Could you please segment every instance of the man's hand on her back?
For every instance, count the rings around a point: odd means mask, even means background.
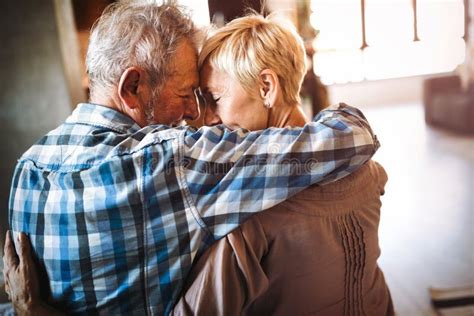
[[[38,276],[31,251],[31,245],[28,237],[24,233],[20,233],[18,238],[19,254],[17,255],[10,231],[7,231],[5,242],[3,259],[4,265],[3,273],[5,284],[5,290],[14,307],[15,311],[18,315],[59,315],[58,313],[42,303],[40,297]]]

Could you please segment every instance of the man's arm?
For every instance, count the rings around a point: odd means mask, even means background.
[[[216,240],[234,229],[252,214],[269,208],[285,200],[314,183],[325,183],[337,180],[355,171],[373,156],[379,144],[363,114],[357,109],[343,104],[339,104],[321,112],[313,121],[301,128],[270,128],[265,130],[249,132],[241,130],[231,131],[222,126],[204,127],[194,132],[188,131],[185,136],[182,157],[182,171],[203,227],[207,228]]]
[[[14,244],[11,237],[11,232],[7,230],[5,241],[3,261],[4,265],[3,273],[5,284],[5,290],[9,298],[12,302],[17,315],[54,316],[65,315],[42,302],[40,298],[38,276],[33,259],[30,242],[26,234],[20,233],[18,238],[19,254],[17,255]]]

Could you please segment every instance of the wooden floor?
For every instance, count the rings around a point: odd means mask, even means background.
[[[449,287],[474,284],[474,136],[462,136],[425,126],[422,106],[418,104],[405,105],[363,109],[380,140],[382,145],[374,159],[383,164],[389,176],[383,201],[381,223],[379,232],[382,254],[379,262],[384,272],[392,294],[397,315],[436,315],[429,303],[428,287]]]

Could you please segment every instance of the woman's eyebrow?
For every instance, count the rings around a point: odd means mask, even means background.
[[[223,93],[221,92],[225,89],[223,88],[225,87],[217,85],[215,86],[210,85],[212,86],[206,85],[208,86],[201,86],[201,91],[204,93]]]
[[[205,87],[201,86],[201,92],[204,93],[209,93],[211,94],[217,92],[217,91],[214,87],[204,86]]]

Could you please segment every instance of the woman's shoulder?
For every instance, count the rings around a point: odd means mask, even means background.
[[[377,161],[370,160],[354,172],[341,179],[324,185],[313,185],[297,194],[289,200],[308,200],[312,201],[325,200],[331,200],[345,198],[349,196],[359,194],[363,191],[370,190],[377,190],[382,191],[388,179],[386,171]]]

